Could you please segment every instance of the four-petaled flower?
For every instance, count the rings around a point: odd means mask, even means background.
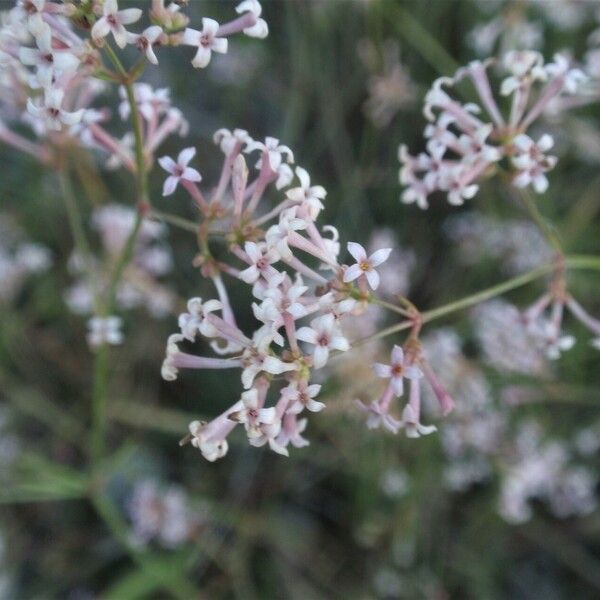
[[[122,319],[116,316],[108,316],[106,317],[92,317],[88,322],[88,330],[87,339],[88,343],[91,348],[97,348],[105,344],[112,345],[118,345],[122,343],[123,339],[123,335],[121,331]]]
[[[255,283],[261,275],[268,281],[275,277],[280,276],[280,273],[271,265],[281,259],[278,253],[274,248],[269,248],[264,244],[260,245],[256,243],[248,241],[244,246],[245,251],[250,261],[250,266],[240,272],[239,277],[245,282],[249,284]]]
[[[163,29],[156,24],[145,29],[141,34],[127,33],[127,42],[136,46],[140,52],[143,52],[150,63],[158,65],[158,60],[154,51],[154,46],[160,44],[160,40],[163,35]]]
[[[176,162],[171,158],[167,156],[161,157],[158,162],[162,168],[171,175],[164,181],[163,192],[163,196],[171,195],[176,190],[177,186],[180,181],[199,182],[203,179],[198,171],[188,166],[188,164],[196,154],[196,150],[193,146],[180,151]]]
[[[36,67],[36,76],[41,85],[46,88],[51,85],[55,76],[64,73],[69,73],[75,71],[80,61],[73,53],[67,50],[57,50],[52,48],[52,34],[50,28],[40,28],[36,36],[37,49],[22,47],[19,50],[19,58],[23,64]]]
[[[404,386],[403,379],[418,379],[424,377],[421,371],[415,364],[410,364],[405,356],[402,348],[398,345],[394,345],[391,355],[391,364],[389,365],[378,363],[373,364],[373,369],[377,376],[383,378],[389,378],[394,391],[395,395],[399,397],[403,395],[404,391]]]
[[[347,246],[349,252],[357,262],[344,271],[343,281],[347,283],[355,280],[364,275],[373,291],[377,289],[380,281],[380,277],[375,268],[387,260],[391,252],[392,248],[381,249],[368,256],[363,246],[354,242],[349,242]]]
[[[252,388],[242,393],[241,397],[243,404],[243,408],[229,415],[229,419],[244,424],[249,438],[254,437],[260,437],[262,434],[261,427],[267,425],[274,425],[277,420],[277,416],[275,407],[264,408],[260,406],[259,399],[259,394],[257,388]]]
[[[92,28],[91,33],[93,39],[97,41],[112,33],[116,43],[120,48],[124,48],[127,43],[127,32],[124,26],[134,23],[139,20],[142,15],[142,10],[137,8],[130,8],[119,11],[117,0],[105,0],[103,6],[103,13],[102,17],[98,19]]]
[[[310,177],[307,171],[300,167],[296,167],[295,171],[300,181],[300,186],[288,190],[286,194],[289,199],[304,207],[311,219],[316,220],[320,212],[324,207],[322,201],[326,196],[327,193],[324,187],[319,185],[313,186],[310,185]]]
[[[310,327],[303,327],[298,330],[296,335],[298,340],[306,342],[315,346],[313,353],[313,363],[315,368],[321,368],[327,363],[329,356],[330,350],[346,351],[350,349],[350,344],[341,332],[333,314],[327,314],[313,320]]]
[[[228,39],[216,37],[219,29],[219,23],[213,19],[203,17],[202,22],[203,29],[199,31],[188,27],[184,32],[182,40],[183,44],[197,47],[198,49],[192,61],[192,65],[196,68],[204,68],[210,63],[212,51],[225,54],[228,48]]]
[[[188,313],[183,313],[179,316],[178,323],[183,336],[190,341],[194,340],[197,332],[206,337],[215,337],[219,334],[217,330],[207,317],[213,312],[222,309],[222,305],[220,301],[216,300],[209,300],[203,303],[201,298],[196,297],[190,299],[187,304]]]
[[[43,105],[36,105],[29,97],[27,101],[27,110],[33,116],[42,120],[47,128],[53,130],[60,130],[63,125],[71,126],[80,122],[86,110],[82,109],[72,112],[68,112],[62,108],[62,104],[65,92],[61,89],[55,88],[46,88],[44,91],[44,101]]]

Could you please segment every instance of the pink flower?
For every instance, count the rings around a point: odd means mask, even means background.
[[[306,212],[312,220],[316,220],[320,212],[324,207],[322,201],[326,196],[327,193],[324,187],[319,185],[315,186],[310,186],[310,177],[306,170],[300,167],[296,167],[295,171],[300,181],[300,186],[291,189],[287,191],[286,195],[289,199],[305,208]]]
[[[294,382],[282,390],[282,396],[288,399],[289,403],[287,412],[294,414],[298,414],[305,409],[311,412],[319,412],[325,408],[325,404],[319,401],[315,400],[316,396],[320,393],[322,386],[317,384],[307,385],[306,381]]]
[[[359,400],[356,400],[356,405],[367,414],[367,428],[372,429],[384,428],[392,433],[396,434],[402,423],[388,414],[388,408],[383,406],[379,400],[373,401],[368,406]]]
[[[391,355],[391,364],[387,365],[379,363],[373,364],[373,369],[378,377],[389,379],[395,394],[398,398],[403,395],[404,389],[403,378],[412,379],[417,379],[423,377],[423,374],[417,366],[409,364],[404,355],[403,349],[399,345],[394,345]]]
[[[52,46],[52,34],[50,28],[41,28],[39,32],[36,36],[37,49],[23,47],[19,48],[19,58],[23,64],[37,67],[36,75],[38,80],[43,87],[47,87],[51,85],[55,76],[64,73],[70,73],[76,70],[80,61],[70,50],[55,50]]]
[[[242,393],[241,399],[243,404],[243,408],[229,415],[230,419],[240,423],[244,424],[249,437],[261,435],[260,428],[264,425],[273,425],[277,419],[276,411],[275,407],[266,408],[260,407],[259,397],[259,393],[256,388],[252,388]]]
[[[33,116],[42,120],[47,128],[51,130],[60,130],[63,125],[71,126],[80,122],[84,114],[85,110],[81,109],[74,112],[68,112],[62,108],[62,104],[64,97],[64,90],[56,88],[46,88],[44,91],[44,104],[40,106],[36,105],[29,97],[27,101],[27,111]]]
[[[171,158],[167,156],[161,157],[158,162],[162,168],[171,175],[165,181],[163,188],[163,196],[171,195],[176,189],[179,181],[200,182],[202,178],[199,172],[192,168],[187,166],[196,153],[196,148],[190,147],[180,151],[176,162]]]
[[[310,327],[303,327],[298,330],[296,335],[298,340],[306,342],[315,346],[313,357],[314,368],[322,368],[328,361],[330,350],[349,351],[350,345],[347,340],[342,334],[333,314],[327,314],[313,320]]]
[[[228,48],[228,39],[216,37],[219,27],[218,21],[208,18],[203,18],[202,23],[203,29],[199,31],[188,27],[184,32],[182,42],[183,44],[197,47],[198,49],[195,56],[192,61],[192,65],[196,68],[205,68],[210,62],[212,52],[222,53],[226,53]]]
[[[92,38],[97,41],[112,33],[116,43],[120,48],[124,48],[127,43],[127,32],[124,26],[135,22],[139,20],[142,14],[142,10],[137,8],[130,8],[119,11],[118,8],[117,0],[105,0],[103,6],[103,15],[94,25],[91,31]]]
[[[239,277],[245,282],[249,284],[255,283],[261,275],[268,281],[281,275],[271,264],[279,261],[280,257],[277,251],[273,248],[268,248],[263,244],[260,245],[254,242],[247,241],[244,248],[250,263],[249,267],[240,272]]]
[[[196,297],[190,299],[187,304],[188,313],[182,313],[179,317],[178,322],[183,336],[190,341],[194,340],[197,332],[200,332],[203,336],[210,337],[215,337],[220,334],[208,318],[209,314],[222,308],[221,302],[217,300],[209,300],[203,303],[201,298]]]
[[[425,426],[420,423],[420,382],[418,378],[411,381],[409,402],[403,410],[401,427],[405,428],[406,436],[410,438],[417,438],[423,435],[428,435],[438,430],[435,426]]]
[[[127,33],[127,39],[128,43],[133,44],[142,52],[144,52],[149,62],[155,65],[158,65],[158,60],[154,51],[153,46],[158,45],[163,34],[163,30],[160,26],[154,25],[145,29],[141,34]]]
[[[355,242],[348,242],[347,247],[349,252],[357,262],[344,271],[343,281],[347,283],[355,280],[364,275],[372,289],[376,290],[380,282],[380,278],[375,268],[387,260],[392,250],[391,248],[381,249],[368,256],[363,246]]]
[[[308,422],[306,418],[298,420],[296,414],[287,412],[284,416],[281,430],[276,440],[279,445],[284,448],[291,444],[296,448],[308,446],[311,443],[303,437],[302,434],[306,428]]]

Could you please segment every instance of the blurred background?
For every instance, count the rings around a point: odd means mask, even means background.
[[[430,324],[423,333],[432,363],[456,399],[457,411],[442,421],[432,407],[425,420],[437,424],[439,433],[416,440],[367,429],[352,400],[373,398],[380,390],[369,369],[401,336],[363,347],[333,363],[323,379],[327,410],[310,418],[307,448],[292,451],[289,459],[248,445],[236,431],[227,457],[212,465],[193,448],[177,446],[191,420],[216,416],[239,397],[239,382],[216,373],[187,371],[170,384],[159,377],[165,342],[187,297],[213,294],[191,263],[197,251],[194,235],[164,226],[150,232],[147,249],[158,262],[146,295],[123,292],[125,344],[111,352],[109,458],[103,477],[107,497],[90,501],[98,484],[85,476],[93,357],[87,348],[85,307],[70,233],[55,175],[9,147],[0,147],[0,503],[0,598],[244,598],[524,598],[597,598],[600,594],[600,515],[597,509],[600,436],[599,357],[575,322],[566,325],[580,340],[560,361],[549,363],[519,331],[506,331],[503,316],[534,301],[544,289],[540,281],[498,300]],[[420,309],[434,308],[546,262],[551,253],[508,189],[491,180],[461,209],[439,200],[426,212],[399,202],[397,147],[405,142],[414,153],[424,149],[422,99],[434,78],[470,61],[517,48],[539,49],[548,61],[560,49],[599,72],[600,2],[579,0],[525,1],[264,0],[262,11],[271,29],[267,40],[234,39],[226,56],[215,56],[205,72],[192,71],[178,52],[162,52],[160,68],[148,68],[143,80],[157,87],[170,87],[173,102],[191,122],[188,137],[169,139],[158,155],[172,155],[190,144],[198,147],[197,163],[207,183],[218,178],[221,156],[211,139],[215,129],[241,127],[258,139],[270,134],[290,146],[315,183],[328,188],[324,221],[339,227],[341,239],[394,248],[383,293],[405,293]],[[599,254],[600,110],[593,103],[538,125],[554,135],[559,162],[538,207],[555,224],[568,253]],[[114,205],[133,206],[131,177],[82,154],[75,167],[74,189],[100,257],[107,230],[130,216]],[[579,272],[568,275],[570,288],[592,314],[600,314],[599,276]],[[164,175],[154,168],[151,195],[158,209],[193,219],[194,212],[184,194],[161,198]],[[188,8],[193,22],[205,15],[227,21],[235,3],[193,0]],[[382,327],[388,318],[374,310],[357,337]],[[253,320],[248,302],[238,317],[242,327]]]

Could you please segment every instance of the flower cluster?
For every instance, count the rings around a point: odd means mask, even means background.
[[[173,269],[173,260],[171,251],[165,240],[167,229],[163,224],[144,219],[133,252],[133,258],[125,270],[116,290],[116,305],[120,309],[146,308],[152,317],[163,318],[174,309],[175,297],[172,291],[159,280]],[[77,280],[65,292],[65,300],[70,309],[76,314],[91,314],[94,310],[94,299],[109,287],[111,272],[122,251],[135,220],[135,211],[129,207],[113,204],[97,209],[92,216],[92,227],[98,232],[101,242],[104,258],[101,262],[94,257],[74,253],[69,260],[69,269]]]
[[[52,265],[52,260],[49,250],[43,246],[20,239],[20,235],[16,233],[16,226],[7,218],[0,216],[0,302],[7,302],[13,299],[19,292],[28,276],[46,271]]]
[[[562,518],[577,515],[585,515],[595,510],[597,506],[597,498],[595,492],[597,477],[587,467],[573,464],[569,447],[558,440],[544,440],[540,426],[535,422],[522,423],[517,433],[514,446],[514,455],[506,460],[505,473],[500,492],[499,512],[508,522],[521,523],[530,519],[533,513],[530,501],[536,499],[545,500],[553,513]]]
[[[449,240],[457,244],[460,258],[467,265],[475,264],[484,257],[497,259],[499,268],[509,274],[518,274],[552,261],[553,251],[537,226],[532,222],[522,219],[508,219],[504,220],[494,219],[477,212],[468,212],[451,216],[444,224],[444,230]]]
[[[206,67],[213,52],[227,52],[227,37],[239,33],[261,38],[268,34],[268,27],[261,15],[262,8],[258,0],[243,0],[236,9],[240,16],[221,25],[209,18],[202,19],[202,30],[188,27],[189,19],[175,2],[165,6],[163,0],[153,0],[147,16],[153,24],[137,34],[125,28],[143,18],[143,11],[138,8],[120,8],[116,0],[95,0],[83,3],[66,2],[60,3],[49,0],[19,0],[14,8],[9,11],[0,30],[0,101],[4,118],[15,122],[26,121],[40,141],[32,142],[0,120],[0,140],[36,157],[40,161],[51,163],[55,147],[76,143],[108,152],[111,166],[124,166],[133,172],[133,135],[127,134],[123,140],[114,139],[101,125],[110,118],[110,110],[93,108],[94,102],[105,87],[105,81],[120,81],[119,64],[111,65],[116,71],[105,66],[101,53],[111,37],[120,49],[131,44],[140,50],[148,63],[157,64],[156,50],[165,46],[191,45],[197,49],[192,64],[196,67]],[[150,164],[152,153],[169,134],[177,131],[184,133],[187,125],[180,111],[171,107],[167,90],[154,90],[146,84],[135,84],[135,95],[143,121],[145,155]],[[90,30],[90,38],[81,37],[75,29],[81,25]],[[126,119],[126,109],[122,109],[121,116]]]
[[[429,196],[436,191],[444,192],[450,204],[459,205],[474,197],[479,188],[478,182],[489,173],[501,168],[509,174],[513,185],[519,188],[531,186],[540,194],[548,188],[546,173],[554,167],[557,159],[549,154],[553,144],[552,136],[545,134],[535,141],[526,133],[554,99],[564,94],[576,94],[579,84],[587,78],[582,71],[571,67],[568,59],[558,53],[554,58],[554,62],[544,63],[542,55],[533,51],[511,51],[504,56],[503,65],[507,75],[500,84],[500,96],[512,98],[508,116],[504,116],[496,100],[487,71],[493,60],[475,61],[457,71],[454,77],[442,77],[436,80],[425,98],[424,114],[429,122],[424,131],[427,142],[427,151],[413,157],[404,144],[399,147],[399,158],[401,163],[400,182],[406,187],[401,198],[404,203],[416,203],[420,208],[427,209]],[[471,81],[480,103],[458,101],[451,93],[464,80]]]
[[[195,261],[204,276],[212,280],[218,297],[213,299],[191,298],[186,312],[179,316],[179,332],[169,336],[162,374],[166,380],[176,379],[180,369],[239,369],[243,393],[233,405],[209,423],[192,422],[188,439],[208,460],[216,460],[228,451],[227,437],[238,424],[243,425],[251,446],[269,445],[274,451],[287,455],[289,445],[300,447],[309,443],[302,435],[307,422],[300,414],[321,411],[325,405],[317,399],[322,386],[311,381],[313,371],[324,368],[334,354],[348,350],[351,344],[342,328],[345,318],[363,315],[372,293],[380,284],[379,268],[390,256],[391,248],[378,249],[370,254],[358,243],[348,242],[351,265],[340,263],[340,245],[337,232],[331,225],[319,226],[317,222],[327,192],[320,186],[312,184],[309,174],[301,166],[292,171],[293,153],[273,137],[258,143],[243,130],[217,130],[215,140],[225,155],[221,177],[209,196],[199,186],[202,174],[190,165],[196,153],[192,147],[182,151],[176,160],[164,156],[159,162],[168,174],[163,192],[170,196],[180,183],[203,216],[199,229],[202,251]],[[400,426],[387,412],[392,398],[402,394],[404,376],[411,379],[410,402],[404,410],[403,425],[411,437],[434,430],[420,425],[420,378],[424,375],[438,396],[445,414],[452,408],[452,402],[423,357],[416,338],[411,338],[404,357],[402,348],[394,348],[391,366],[377,365],[376,374],[391,379],[382,399],[371,406],[378,406],[377,417],[393,431]],[[258,325],[251,334],[238,327],[225,282],[225,276],[249,285],[255,300],[251,306]],[[211,230],[223,232],[231,261],[215,259],[207,242]],[[215,356],[197,356],[179,347],[200,337],[208,339]],[[266,191],[272,187],[285,190],[285,197],[274,208],[264,207]],[[251,176],[245,157],[259,152],[259,160],[255,163],[256,175]]]
[[[132,540],[136,545],[146,545],[154,541],[167,548],[175,548],[188,541],[201,524],[201,519],[189,504],[189,500],[184,490],[178,486],[174,485],[163,486],[151,479],[142,479],[135,484],[127,506],[133,529]]]
[[[564,278],[560,276],[550,284],[548,291],[541,296],[522,313],[522,323],[533,337],[549,359],[555,360],[561,357],[561,353],[572,348],[576,342],[576,338],[572,335],[563,333],[562,328],[563,315],[566,308],[594,336],[591,345],[600,351],[600,321],[591,316],[572,295],[566,288]]]
[[[420,421],[421,405],[421,380],[425,378],[438,401],[443,415],[446,415],[454,409],[454,402],[447,390],[442,384],[426,359],[421,344],[414,336],[410,336],[404,348],[395,345],[391,351],[390,364],[375,363],[372,368],[377,376],[389,380],[380,398],[366,406],[361,401],[357,401],[358,406],[367,413],[367,425],[370,429],[382,427],[395,434],[401,428],[405,429],[407,437],[415,438],[435,432],[437,427],[422,425]],[[389,414],[390,407],[394,398],[404,396],[404,379],[410,382],[409,399],[402,412],[401,420],[396,419]]]

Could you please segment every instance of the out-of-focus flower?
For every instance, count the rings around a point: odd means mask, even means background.
[[[121,330],[122,326],[122,318],[114,316],[106,317],[93,317],[88,322],[88,330],[87,340],[90,347],[94,349],[106,344],[111,345],[118,345],[122,343],[124,338]]]
[[[380,128],[386,127],[400,110],[413,104],[416,98],[415,85],[403,64],[400,61],[398,45],[394,40],[386,40],[382,46],[382,63],[379,59],[377,49],[369,39],[359,41],[358,49],[359,55],[371,75],[368,81],[368,87],[369,97],[364,104],[364,110],[375,125]]]
[[[191,510],[187,496],[183,488],[174,485],[162,486],[153,480],[145,479],[135,483],[128,505],[128,510],[133,528],[133,540],[135,544],[145,545],[156,539],[165,548],[176,548],[190,539],[194,534],[200,524],[199,515]]]
[[[449,203],[457,205],[474,196],[479,188],[479,181],[496,169],[496,165],[505,157],[512,158],[513,184],[523,188],[531,183],[539,194],[547,188],[545,173],[554,167],[556,159],[546,154],[553,144],[552,138],[545,133],[536,144],[526,133],[554,99],[564,94],[575,94],[586,77],[582,71],[571,67],[569,59],[559,54],[555,55],[554,62],[544,64],[541,54],[531,51],[511,51],[504,56],[503,65],[508,75],[501,83],[500,92],[501,96],[513,96],[509,116],[503,116],[495,99],[486,68],[495,61],[473,61],[467,66],[458,70],[454,77],[442,77],[435,81],[425,98],[424,114],[430,122],[424,133],[427,141],[427,152],[412,157],[405,146],[399,147],[400,181],[406,188],[401,199],[406,203],[415,203],[421,208],[427,208],[429,195],[436,191],[445,192]],[[462,103],[450,95],[454,87],[467,78],[472,84],[481,103]],[[538,82],[544,85],[536,94]]]

